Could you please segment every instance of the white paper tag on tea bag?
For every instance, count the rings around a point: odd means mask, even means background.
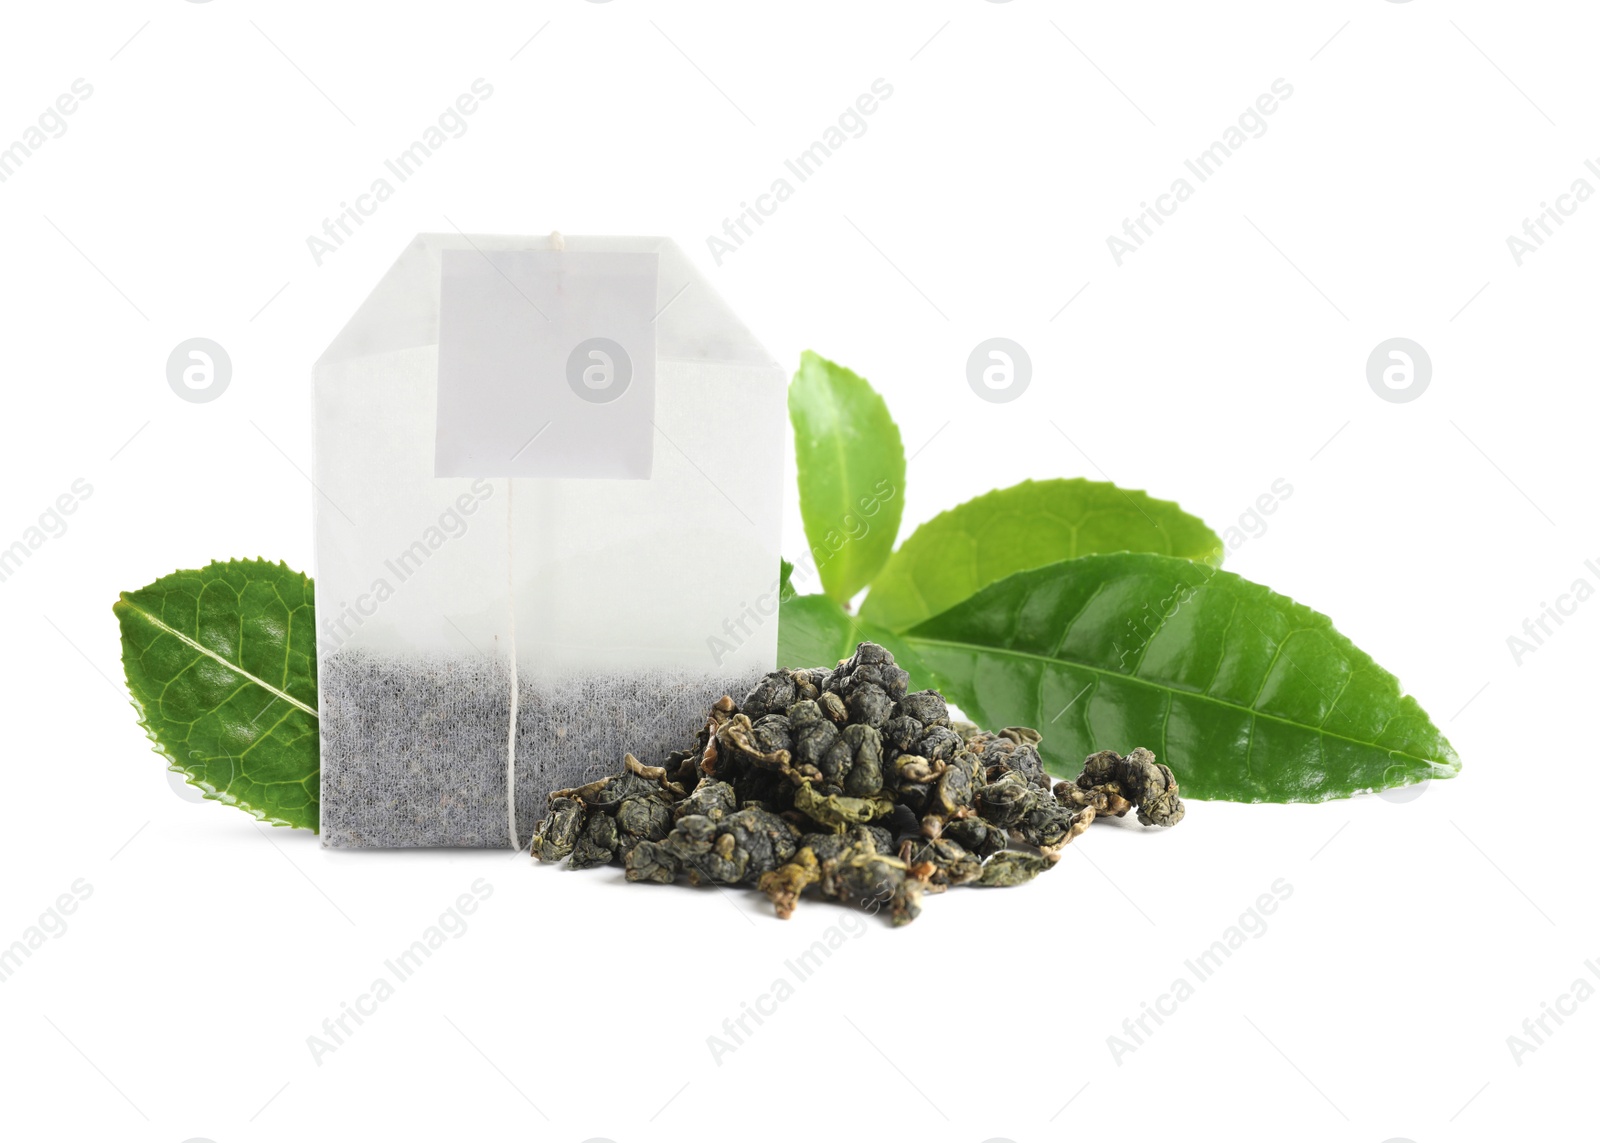
[[[657,297],[657,254],[543,250],[487,252],[445,250],[442,255],[435,476],[649,479],[652,471],[656,367],[654,316]]]

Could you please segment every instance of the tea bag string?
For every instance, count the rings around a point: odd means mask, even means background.
[[[519,710],[519,688],[516,636],[516,590],[514,570],[515,524],[512,506],[514,481],[509,475],[506,479],[507,537],[507,565],[509,611],[508,632],[510,667],[510,695],[506,758],[506,791],[509,846],[515,851],[521,849],[516,813],[516,751]],[[548,239],[551,250],[558,252],[565,251],[565,239],[560,231],[552,231]]]
[[[517,826],[516,809],[516,749],[519,693],[516,638],[516,617],[514,565],[515,536],[512,509],[512,490],[515,482],[508,475],[506,479],[507,537],[507,564],[509,613],[508,630],[510,678],[509,724],[507,734],[506,786],[509,844],[514,851],[521,849]]]
[[[509,722],[507,738],[506,787],[509,843],[513,850],[521,850],[516,813],[516,751],[520,689],[519,685],[516,640],[516,592],[514,572],[515,523],[512,507],[512,490],[514,481],[508,476],[506,497],[508,550],[507,555],[508,593],[510,615],[508,625],[508,639],[510,647],[510,683]],[[565,239],[560,231],[552,231],[549,237],[550,248],[557,252],[565,251]]]

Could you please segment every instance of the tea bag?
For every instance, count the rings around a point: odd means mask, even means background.
[[[692,738],[710,705],[727,690],[737,694],[775,666],[785,375],[671,241],[655,238],[526,238],[422,235],[412,243],[315,366],[316,576],[324,845],[354,847],[525,845],[551,791],[613,772],[626,752],[654,764]]]

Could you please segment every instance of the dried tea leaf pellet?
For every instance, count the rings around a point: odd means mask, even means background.
[[[540,861],[567,860],[571,869],[620,862],[629,881],[755,887],[770,899],[778,916],[787,919],[807,892],[885,914],[898,926],[918,917],[924,896],[959,886],[1007,887],[1025,883],[1056,865],[1060,851],[1100,816],[1121,816],[1134,808],[1145,825],[1171,826],[1185,813],[1174,775],[1146,749],[1092,754],[1077,781],[1051,784],[1038,752],[1039,732],[1012,726],[994,734],[950,719],[944,696],[930,690],[907,693],[908,677],[885,648],[866,642],[836,668],[771,672],[737,703],[727,695],[712,706],[694,742],[652,767],[627,754],[621,773],[551,794],[532,849]]]

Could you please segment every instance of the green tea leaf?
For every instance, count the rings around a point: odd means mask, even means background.
[[[1012,575],[902,636],[951,699],[982,726],[1029,725],[1042,731],[1047,759],[1056,772],[1070,775],[1091,751],[1147,746],[1175,771],[1187,797],[1241,801],[1312,802],[1457,774],[1460,762],[1450,744],[1396,679],[1334,629],[1328,617],[1240,577],[1190,561],[1151,554],[1091,555]]]
[[[777,659],[779,666],[788,669],[800,669],[818,666],[832,667],[840,658],[847,657],[854,645],[850,640],[854,627],[851,619],[836,602],[824,595],[793,596],[781,601]]]
[[[791,581],[794,566],[786,559],[780,559],[779,599],[780,603],[785,600],[795,598],[798,594],[793,587]]]
[[[902,513],[906,464],[899,431],[883,400],[865,379],[808,351],[789,389],[788,404],[795,435],[801,513],[811,553],[827,595],[844,604],[869,583],[892,551]]]
[[[904,541],[875,578],[861,609],[862,617],[901,632],[969,597],[984,587],[1017,572],[1090,554],[1126,551],[1157,553],[1221,565],[1223,542],[1203,522],[1172,503],[1112,484],[1077,478],[1026,482],[972,499],[924,523]]]
[[[847,614],[839,604],[825,595],[814,594],[792,597],[781,602],[778,647],[778,665],[788,669],[835,666],[841,659],[848,658],[862,641],[876,642],[888,648],[901,666],[911,673],[913,689],[925,684],[920,682],[926,673],[913,649],[900,636]]]
[[[140,721],[158,751],[206,797],[238,807],[271,824],[317,830],[319,806],[319,759],[313,581],[279,563],[250,560],[213,563],[197,571],[177,571],[139,590],[122,594],[113,609],[120,623],[126,680]]]

